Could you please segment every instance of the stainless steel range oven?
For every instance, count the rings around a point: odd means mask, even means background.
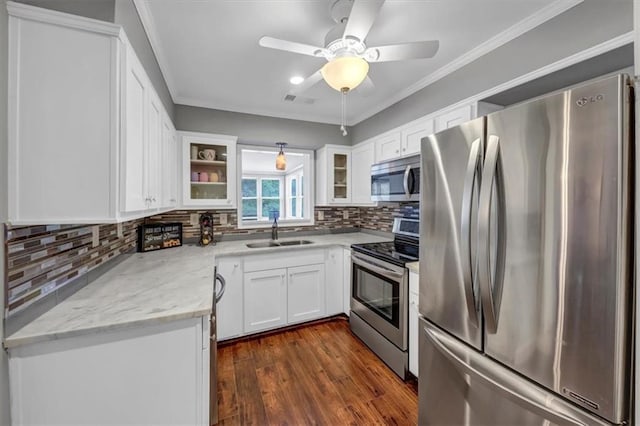
[[[366,343],[396,374],[405,380],[408,367],[408,271],[405,265],[409,262],[418,260],[418,247],[419,223],[418,219],[396,218],[394,222],[394,241],[378,243],[352,245],[352,275],[350,324],[352,331]]]

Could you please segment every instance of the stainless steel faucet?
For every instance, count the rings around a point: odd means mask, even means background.
[[[271,239],[275,241],[276,240],[278,240],[278,228],[277,217],[274,217],[274,221],[272,225]]]

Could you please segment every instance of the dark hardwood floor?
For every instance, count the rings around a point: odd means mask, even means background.
[[[417,386],[415,382],[404,383],[357,338],[350,332],[347,319],[336,319],[330,321],[223,346],[218,349],[218,391],[219,425],[308,425],[312,424],[333,425],[372,425],[377,424],[400,425],[415,425],[417,421]]]

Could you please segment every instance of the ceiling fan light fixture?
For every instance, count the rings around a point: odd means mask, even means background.
[[[369,68],[368,62],[361,58],[356,56],[341,56],[333,59],[323,66],[321,70],[322,76],[329,86],[342,93],[343,89],[352,90],[358,86],[366,78]]]
[[[283,151],[283,148],[287,146],[289,144],[281,142],[276,143],[276,144],[280,149],[280,150],[276,158],[276,169],[282,171],[286,169],[286,159],[285,155]]]

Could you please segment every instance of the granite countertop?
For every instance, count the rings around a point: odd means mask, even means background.
[[[7,348],[33,343],[104,331],[111,331],[134,326],[165,322],[208,315],[212,312],[214,264],[214,247],[183,246],[154,252],[133,254],[98,278],[47,312],[6,338],[4,343]]]
[[[409,269],[409,271],[414,272],[419,274],[419,261],[415,261],[417,262],[410,262],[406,264],[407,269]]]
[[[259,242],[263,242],[270,241],[266,239],[225,241],[216,243],[214,250],[216,257],[243,255],[278,252],[286,250],[295,250],[319,248],[323,248],[333,246],[341,246],[348,248],[353,244],[370,243],[375,242],[390,241],[394,239],[392,234],[386,235],[382,233],[377,234],[362,232],[352,232],[348,233],[344,233],[281,238],[277,241],[300,240],[307,240],[314,243],[303,245],[278,247],[256,248],[248,248],[247,244]]]
[[[5,338],[4,345],[9,348],[27,344],[93,333],[117,330],[130,327],[209,315],[212,311],[214,272],[215,257],[257,254],[288,250],[296,250],[342,246],[348,248],[351,244],[387,241],[392,240],[392,235],[356,232],[348,233],[283,238],[278,241],[305,239],[314,243],[300,246],[257,248],[247,248],[248,243],[269,241],[264,239],[228,241],[204,248],[193,245],[153,252],[132,254],[126,259],[73,295],[17,331]]]

